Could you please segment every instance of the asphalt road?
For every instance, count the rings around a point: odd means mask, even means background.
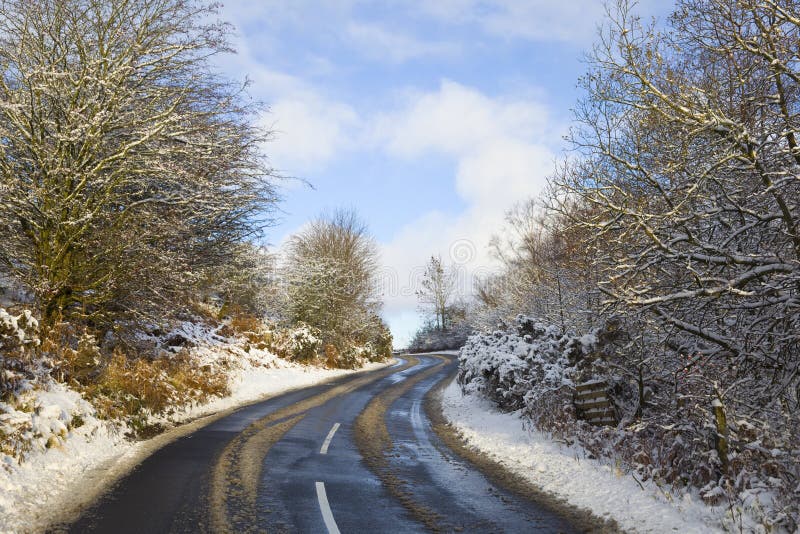
[[[291,392],[244,408],[162,448],[139,465],[72,524],[55,530],[78,533],[235,532],[572,532],[576,531],[564,518],[538,504],[495,485],[474,466],[448,449],[433,430],[423,405],[426,392],[455,372],[454,359],[434,356],[407,357],[391,368],[342,378],[329,383]]]

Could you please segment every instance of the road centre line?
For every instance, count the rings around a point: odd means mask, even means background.
[[[317,495],[324,522],[328,530],[329,534],[341,534],[334,519],[327,497],[325,487],[323,482],[317,481],[316,486]]]
[[[320,454],[327,454],[329,446],[336,432],[340,426],[340,423],[335,423],[329,432],[320,450]]]

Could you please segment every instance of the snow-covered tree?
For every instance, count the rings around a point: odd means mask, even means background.
[[[367,228],[354,211],[339,210],[330,215],[319,217],[289,240],[285,278],[287,287],[289,314],[293,321],[308,324],[319,329],[327,342],[336,346],[341,352],[347,343],[365,343],[376,336],[376,317],[381,304],[378,281],[378,254],[377,247]]]
[[[202,278],[203,272],[225,262],[239,242],[256,232],[275,197],[259,145],[266,135],[253,124],[255,108],[245,98],[242,88],[221,78],[211,67],[210,58],[227,50],[227,26],[213,22],[215,7],[191,0],[3,0],[0,6],[0,224],[0,266],[34,293],[46,326],[62,316],[87,318],[96,323],[122,312],[140,312],[182,301],[180,296]]]
[[[491,239],[490,250],[503,267],[499,272],[484,277],[476,282],[478,305],[474,311],[473,319],[481,328],[492,329],[501,324],[512,324],[518,314],[523,313],[561,326],[562,332],[590,328],[598,310],[596,284],[591,259],[592,248],[586,246],[586,240],[557,213],[545,211],[540,200],[532,199],[515,205],[507,214],[505,226]]]
[[[659,423],[686,421],[684,443],[714,443],[712,452],[683,448],[684,468],[695,483],[709,483],[709,494],[722,487],[746,491],[760,464],[773,462],[772,457],[750,452],[746,443],[768,443],[781,449],[798,440],[800,397],[800,179],[800,68],[797,45],[800,40],[800,4],[774,0],[681,0],[665,30],[643,24],[632,14],[627,1],[619,2],[590,59],[592,69],[583,81],[588,96],[577,107],[578,123],[572,134],[577,158],[558,172],[552,205],[560,215],[572,219],[593,250],[606,312],[622,316],[629,338],[610,362],[612,370],[637,376],[639,395],[637,417],[657,410]],[[785,496],[796,487],[797,461],[786,459],[773,483]],[[797,529],[797,506],[788,526]]]
[[[623,5],[594,55],[595,68],[585,81],[589,96],[579,108],[580,125],[573,138],[586,157],[560,177],[563,188],[593,208],[580,223],[609,246],[604,249],[602,289],[612,304],[648,314],[668,333],[667,341],[675,351],[693,356],[693,365],[725,360],[734,376],[769,375],[775,386],[764,394],[797,401],[796,391],[800,364],[800,152],[796,141],[800,124],[800,78],[796,45],[800,37],[800,9],[794,3],[706,0],[680,2],[673,19],[674,31],[663,33],[642,27]]]

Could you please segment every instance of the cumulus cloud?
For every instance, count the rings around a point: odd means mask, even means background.
[[[427,151],[436,151],[451,155],[473,154],[490,141],[500,138],[527,140],[541,139],[553,132],[553,126],[546,106],[533,100],[501,96],[491,97],[477,90],[450,80],[443,80],[438,90],[431,92],[411,92],[406,95],[404,108],[379,116],[375,122],[375,138],[382,139],[391,154],[411,158],[421,156]]]
[[[278,168],[304,172],[316,169],[333,159],[340,151],[352,148],[348,131],[357,128],[358,116],[352,108],[344,104],[326,99],[319,95],[311,93],[303,95],[290,95],[277,97],[270,109],[270,114],[265,119],[274,133],[274,141],[270,143],[269,150],[270,156]]]
[[[349,104],[328,96],[322,91],[302,79],[270,68],[256,58],[246,40],[240,37],[236,43],[237,55],[227,58],[225,69],[246,73],[250,81],[250,94],[269,105],[269,112],[262,116],[262,125],[274,133],[268,149],[272,165],[278,169],[292,174],[309,172],[320,168],[341,153],[354,147],[353,137],[350,132],[361,129],[358,113]]]

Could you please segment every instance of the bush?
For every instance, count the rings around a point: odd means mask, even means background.
[[[427,325],[423,327],[416,333],[409,346],[409,352],[414,353],[427,352],[431,352],[443,350],[457,350],[464,346],[472,332],[471,326],[464,322],[460,322],[447,329],[438,329],[433,325]]]
[[[5,308],[0,308],[0,399],[7,400],[19,390],[23,382],[27,379],[33,378],[33,368],[32,361],[34,349],[39,345],[38,335],[39,323],[28,309],[17,315],[11,315]]]
[[[490,334],[479,334],[471,336],[461,350],[459,358],[460,367],[458,382],[464,390],[478,392],[490,398],[505,410],[516,410],[533,406],[556,394],[560,397],[571,398],[573,379],[577,373],[577,359],[585,354],[586,348],[573,336],[562,336],[558,327],[541,323],[519,315],[515,327],[506,331],[496,331]]]
[[[293,359],[307,362],[315,359],[323,347],[323,342],[320,330],[305,324],[301,323],[291,331],[290,335],[291,351]]]
[[[644,398],[640,400],[635,358],[626,359],[630,339],[621,323],[613,318],[587,335],[561,334],[560,328],[521,315],[511,329],[472,335],[460,352],[458,381],[462,390],[487,396],[504,410],[518,410],[537,429],[549,432],[567,442],[579,442],[591,457],[608,459],[617,465],[635,472],[640,480],[653,480],[660,486],[677,488],[693,486],[710,505],[725,502],[730,506],[733,520],[746,509],[769,529],[794,529],[800,516],[795,492],[800,474],[800,459],[797,448],[800,437],[800,425],[793,424],[781,406],[772,407],[775,413],[764,412],[762,424],[751,423],[733,398],[723,403],[715,389],[713,378],[724,376],[719,368],[707,363],[705,367],[670,375],[675,382],[665,382],[663,377],[649,376],[641,389]],[[609,394],[621,421],[617,427],[594,427],[576,418],[573,402],[574,384],[601,377],[609,384]],[[727,424],[721,429],[714,415],[715,407],[727,413]],[[727,459],[721,456],[719,443],[721,436],[726,438]],[[769,424],[767,417],[785,417],[783,425]]]

